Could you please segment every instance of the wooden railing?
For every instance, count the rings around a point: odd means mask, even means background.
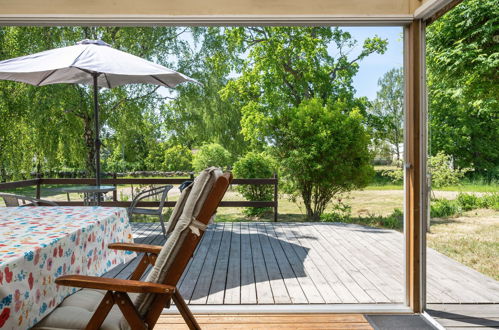
[[[219,207],[271,207],[274,211],[274,221],[277,221],[278,213],[278,179],[276,174],[273,178],[239,179],[233,179],[232,185],[273,185],[274,188],[273,201],[222,201]],[[91,185],[95,184],[95,178],[37,178],[37,179],[0,183],[0,191],[10,190],[23,187],[35,187],[35,198],[42,199],[47,199],[42,196],[42,185]],[[188,180],[193,178],[116,178],[115,176],[112,178],[104,178],[100,180],[102,185],[157,185],[179,185]],[[113,193],[112,200],[100,202],[102,206],[129,207],[132,201],[119,201],[116,189]],[[83,201],[58,201],[56,203],[62,206],[84,206]],[[143,201],[138,203],[138,206],[145,207],[155,207],[159,206],[159,201]],[[165,207],[173,207],[176,202],[172,201],[165,201]]]

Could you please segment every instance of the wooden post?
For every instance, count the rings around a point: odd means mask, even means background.
[[[37,177],[36,190],[36,199],[41,199],[41,177],[40,173],[37,173]]]
[[[425,291],[424,280],[425,226],[424,215],[426,201],[422,197],[425,190],[423,187],[425,175],[425,123],[424,72],[424,23],[420,20],[414,20],[405,30],[405,66],[406,88],[406,111],[405,116],[406,134],[405,157],[405,224],[406,246],[406,270],[407,302],[415,313],[422,313],[424,306],[424,299]]]
[[[117,185],[115,180],[114,184],[115,189],[116,188],[113,192],[113,201],[116,202],[117,200]],[[115,171],[113,174],[113,179],[116,180],[117,179],[117,175]]]
[[[278,177],[277,173],[274,173],[274,177],[275,181],[274,186],[274,222],[277,222],[278,220]]]

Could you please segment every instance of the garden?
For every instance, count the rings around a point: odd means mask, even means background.
[[[173,178],[186,177],[208,166],[216,166],[232,170],[236,178],[278,178],[279,222],[313,221],[353,223],[399,230],[403,229],[403,198],[404,74],[402,68],[389,66],[379,80],[375,99],[357,95],[353,82],[363,63],[372,56],[385,54],[390,46],[387,40],[374,33],[363,40],[356,40],[348,30],[337,27],[142,27],[0,27],[0,60],[74,43],[83,38],[102,39],[121,49],[183,72],[201,83],[180,86],[174,91],[163,91],[156,86],[138,85],[101,90],[102,171],[128,176],[132,173],[169,172]],[[497,15],[493,11],[494,1],[467,0],[429,27],[427,57],[429,97],[429,170],[431,193],[428,246],[499,280],[499,172],[497,47],[490,42],[497,33]],[[56,85],[37,87],[3,81],[0,88],[0,181],[4,182],[41,177],[91,177],[95,170],[95,137],[90,88],[80,85]],[[273,210],[265,208],[221,208],[216,221],[273,221]],[[263,185],[233,185],[225,200],[269,201],[274,199],[274,187]],[[129,202],[144,187],[118,186],[118,199]],[[68,196],[57,191],[58,187],[46,185],[42,196],[63,200]],[[35,193],[32,188],[19,188],[16,192],[31,195]],[[172,189],[169,199],[176,200],[179,191]]]

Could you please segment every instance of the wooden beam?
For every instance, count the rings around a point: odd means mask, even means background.
[[[405,223],[406,245],[406,278],[408,303],[415,313],[420,313],[423,309],[424,291],[423,278],[424,257],[423,259],[424,243],[423,202],[422,198],[424,170],[424,156],[422,151],[425,143],[424,136],[424,112],[425,107],[424,100],[424,64],[424,23],[420,20],[416,20],[405,29],[405,53],[406,101],[406,112],[405,116],[406,134],[405,156],[406,160],[405,194]]]
[[[441,17],[446,13],[462,2],[464,0],[454,0],[452,1],[446,5],[431,16],[425,21],[426,26],[430,25],[431,24]]]
[[[17,181],[12,182],[0,183],[0,191],[13,189],[23,187],[34,186],[40,183],[40,179],[33,179],[29,180]]]

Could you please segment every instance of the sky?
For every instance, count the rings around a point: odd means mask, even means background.
[[[396,67],[402,67],[403,63],[403,52],[402,27],[343,27],[340,29],[350,32],[352,36],[358,43],[356,51],[360,52],[364,40],[377,34],[380,38],[389,40],[387,50],[384,54],[373,54],[364,59],[359,65],[359,71],[353,80],[354,86],[356,90],[356,96],[366,96],[371,100],[375,99],[378,88],[377,83],[384,73]]]

